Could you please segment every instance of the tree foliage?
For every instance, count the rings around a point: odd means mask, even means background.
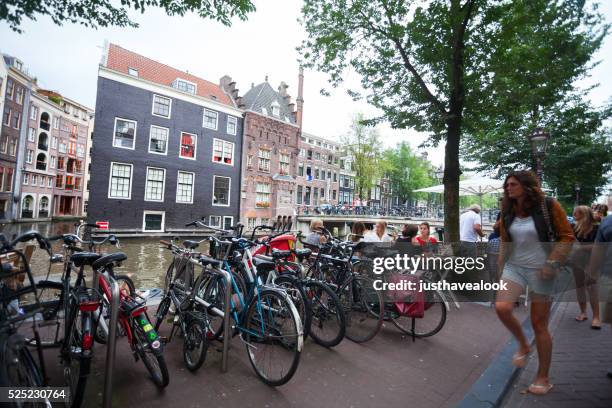
[[[584,0],[419,0],[305,0],[302,10],[303,23],[308,36],[299,48],[306,66],[327,72],[332,86],[339,86],[349,68],[360,75],[364,96],[353,90],[349,93],[356,98],[362,97],[382,111],[383,115],[368,122],[388,121],[393,128],[410,128],[429,133],[431,143],[445,142],[445,224],[448,239],[458,240],[459,195],[459,145],[474,138],[496,143],[500,141],[490,130],[499,128],[496,135],[514,133],[523,135],[544,121],[542,106],[561,100],[572,91],[574,82],[588,72],[589,62],[609,29],[595,7],[586,6]],[[501,115],[512,119],[512,127],[500,120]]]
[[[143,13],[147,9],[159,7],[164,9],[169,16],[182,16],[188,13],[195,13],[203,18],[210,18],[220,22],[225,25],[230,25],[232,17],[237,17],[244,21],[249,13],[255,11],[255,5],[249,0],[121,0],[119,7],[116,2],[109,0],[1,0],[0,5],[0,21],[6,21],[11,29],[17,32],[22,33],[21,25],[24,17],[35,21],[37,16],[48,15],[56,25],[61,25],[66,22],[75,23],[94,28],[111,26],[128,27],[138,27],[137,23],[131,20],[127,13],[131,9]]]

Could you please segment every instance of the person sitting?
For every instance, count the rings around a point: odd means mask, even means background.
[[[427,253],[433,253],[438,243],[437,238],[430,236],[430,230],[431,228],[429,222],[423,222],[418,226],[419,234],[413,238],[413,243],[418,245],[423,248],[423,251]]]
[[[391,236],[387,234],[386,230],[387,228],[387,224],[384,220],[380,220],[376,222],[374,231],[365,235],[363,241],[366,242],[392,242],[393,240]]]
[[[359,242],[363,241],[366,228],[365,224],[359,221],[354,223],[352,229],[350,237],[351,242]]]
[[[311,220],[310,227],[310,233],[304,241],[305,244],[310,245],[314,247],[318,247],[322,244],[327,243],[327,238],[323,235],[322,231],[323,225],[323,221],[318,218]]]

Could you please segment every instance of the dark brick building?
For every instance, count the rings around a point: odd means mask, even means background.
[[[237,92],[227,85],[226,90],[221,86],[110,44],[106,49],[99,71],[93,140],[88,218],[90,222],[109,221],[111,230],[126,232],[166,232],[183,229],[186,222],[204,217],[211,225],[228,226],[238,222],[243,118],[235,100]]]

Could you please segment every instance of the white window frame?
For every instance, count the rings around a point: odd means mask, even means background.
[[[211,161],[216,164],[220,164],[232,167],[234,166],[235,158],[235,143],[221,139],[213,138],[213,145],[211,155]],[[217,141],[222,143],[222,161],[216,161],[214,160],[215,152],[215,142],[218,142]],[[224,153],[225,155],[225,144],[227,143],[232,145],[232,150],[231,154],[232,162],[229,164],[224,162],[223,159],[225,158]]]
[[[115,117],[114,122],[113,136],[112,143],[112,147],[117,148],[132,150],[135,150],[136,139],[137,133],[137,126],[138,124],[136,120],[133,120],[120,117]],[[117,121],[120,120],[128,122],[133,122],[135,125],[134,130],[134,134],[133,145],[130,149],[130,147],[116,146],[115,143]]]
[[[131,193],[133,185],[134,169],[134,165],[129,163],[115,162],[111,161],[110,164],[108,182],[108,191],[107,198],[111,199],[124,200],[131,200]],[[112,183],[111,184],[112,174],[112,169],[114,164],[130,166],[130,184],[128,192],[128,197],[113,197],[110,195]]]
[[[145,210],[147,211],[143,211],[142,227],[142,231],[145,232],[164,232],[165,230],[165,211],[151,211]],[[162,215],[161,229],[159,230],[147,230],[145,229],[146,223],[146,215],[150,215],[148,214],[155,215]]]
[[[49,188],[53,188],[53,183],[54,177],[48,177],[48,181],[47,186]]]
[[[179,77],[178,77],[173,81],[172,86],[172,88],[177,90],[178,91],[193,95],[197,95],[197,83],[192,82]],[[194,91],[193,93],[186,91],[183,90],[178,87],[178,83],[179,81],[184,82],[186,83],[194,86]]]
[[[222,219],[222,228],[225,229],[225,223],[226,219],[230,218],[229,219],[231,220],[231,224],[233,227],[233,223],[234,217],[232,216],[223,216]]]
[[[165,168],[150,166],[146,166],[145,180],[144,197],[144,201],[151,202],[164,202],[165,192],[166,170]],[[162,170],[163,172],[162,187],[161,198],[160,200],[154,199],[147,199],[148,181],[149,183],[148,174],[149,170]]]
[[[60,119],[59,117],[53,117],[52,121],[53,123],[52,125],[54,129],[59,129],[59,125]]]
[[[139,73],[138,69],[132,68],[133,67],[128,67],[128,75],[136,77],[139,77]],[[134,73],[135,71],[135,75]]]
[[[32,164],[33,162],[34,151],[29,149],[26,149],[26,163],[28,164]],[[31,152],[31,157],[30,155]]]
[[[169,128],[164,127],[155,125],[151,125],[150,128],[149,140],[148,145],[148,153],[160,155],[167,155],[168,150],[168,146],[170,139],[170,133]],[[164,129],[165,129],[167,133],[166,136],[167,136],[166,141],[165,152],[162,153],[153,151],[150,150],[151,146],[151,142],[152,132],[153,128]]]
[[[30,174],[28,173],[24,173],[23,181],[23,185],[27,185],[29,184]]]
[[[34,105],[32,105],[30,111],[30,119],[36,121],[38,117],[38,107]]]
[[[202,127],[213,130],[218,130],[219,113],[216,111],[210,109],[204,108],[202,116]],[[207,126],[205,120],[204,121],[207,112],[215,114],[216,118],[215,124],[214,128],[212,127]]]
[[[238,122],[238,118],[234,116],[228,115],[227,114],[227,119],[226,130],[227,134],[232,135],[237,135]],[[230,129],[229,125],[231,120],[234,121],[234,131],[232,134],[229,129]]]
[[[172,98],[157,94],[153,94],[152,106],[151,115],[159,117],[169,119],[171,118],[172,106]],[[164,116],[159,114],[154,113],[154,109],[156,97],[166,99],[170,101],[169,107],[169,111],[168,116]]]
[[[192,160],[196,160],[197,156],[198,135],[197,134],[184,131],[181,131],[179,135],[179,158],[183,159]],[[181,155],[182,135],[183,133],[186,134],[190,135],[195,137],[194,152],[194,157],[186,157]]]
[[[221,225],[223,221],[223,217],[218,215],[213,215],[209,216],[209,224],[212,228],[213,227],[221,228]],[[215,217],[219,219],[219,223],[218,224],[214,224],[212,220],[213,220],[213,217]]]
[[[193,172],[183,171],[179,170],[177,173],[177,182],[176,195],[175,199],[176,203],[185,204],[193,204],[195,185],[195,173]],[[181,173],[192,174],[191,196],[191,201],[181,201],[180,202],[178,193],[179,191],[179,174]]]
[[[36,129],[32,127],[29,127],[28,130],[28,135],[27,140],[30,142],[35,142],[36,136]]]
[[[211,205],[217,207],[230,207],[231,201],[231,188],[232,178],[227,176],[225,176],[213,175],[212,195],[211,198]],[[229,179],[227,204],[215,204],[214,202],[215,190],[215,182],[217,177],[221,178],[225,178]]]

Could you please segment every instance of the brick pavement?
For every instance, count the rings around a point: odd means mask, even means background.
[[[590,329],[590,321],[576,322],[574,318],[579,312],[577,303],[572,301],[561,301],[551,319],[550,327],[553,338],[553,353],[550,380],[554,387],[549,394],[542,396],[522,393],[529,385],[534,378],[537,370],[537,353],[532,353],[525,369],[521,372],[506,396],[501,405],[510,408],[550,407],[560,408],[603,407],[612,407],[612,380],[606,376],[607,369],[612,369],[612,333],[609,325],[604,325],[600,331]],[[569,292],[563,299],[572,298]]]

